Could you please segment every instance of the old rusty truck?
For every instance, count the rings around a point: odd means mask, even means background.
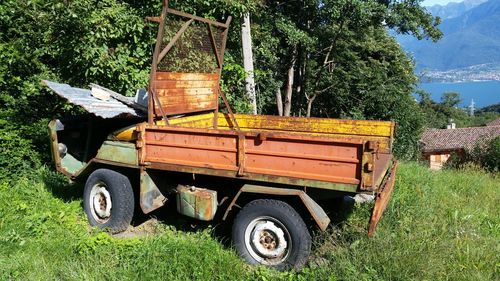
[[[232,221],[232,239],[234,247],[244,260],[252,264],[261,264],[281,269],[299,267],[305,264],[310,253],[314,227],[324,232],[331,221],[326,211],[334,198],[361,193],[375,195],[374,209],[368,223],[368,234],[372,235],[391,195],[393,188],[397,163],[391,153],[396,123],[387,121],[347,120],[234,114],[220,86],[221,70],[230,17],[224,22],[213,21],[169,8],[165,0],[160,16],[148,18],[159,25],[147,90],[139,91],[134,100],[94,84],[91,90],[48,81],[42,81],[56,93],[70,102],[84,108],[88,113],[80,116],[71,116],[50,121],[49,128],[53,160],[57,170],[73,180],[84,182],[83,205],[90,224],[116,233],[126,230],[132,221],[136,205],[146,214],[169,204],[181,214],[204,221]]]

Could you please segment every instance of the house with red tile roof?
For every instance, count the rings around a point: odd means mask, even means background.
[[[486,126],[500,126],[500,118],[497,119],[492,121],[486,124]]]
[[[500,135],[500,124],[498,125],[491,125],[480,127],[456,128],[454,126],[448,126],[448,129],[427,129],[423,134],[420,140],[423,159],[428,162],[429,168],[433,170],[440,170],[449,159],[452,154],[464,155],[471,152],[477,147],[481,147],[486,145],[494,138]]]

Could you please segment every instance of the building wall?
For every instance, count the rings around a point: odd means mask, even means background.
[[[429,156],[429,168],[432,170],[440,170],[448,160],[449,159],[451,155],[449,154],[434,154]]]

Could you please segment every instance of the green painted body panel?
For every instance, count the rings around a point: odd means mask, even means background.
[[[79,171],[84,167],[86,163],[78,160],[70,154],[68,152],[61,160],[61,167],[68,172],[68,173],[73,174]]]
[[[99,150],[95,158],[102,160],[104,160],[121,163],[132,165],[138,165],[137,151],[134,143],[123,142],[117,141],[105,141]]]

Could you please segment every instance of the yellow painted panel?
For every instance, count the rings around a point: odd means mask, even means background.
[[[395,122],[386,121],[362,120],[349,120],[318,118],[284,117],[274,116],[234,114],[241,131],[248,131],[280,132],[290,134],[304,134],[314,136],[322,136],[379,141],[381,150],[385,150],[390,148],[394,131]],[[169,120],[171,125],[189,128],[213,128],[213,121],[214,113],[208,113],[206,114],[196,115]],[[223,113],[219,113],[218,118],[218,129],[223,130],[227,130],[232,129],[232,121],[228,114]],[[157,125],[166,125],[165,121],[158,121]]]
[[[237,114],[235,117],[240,128],[257,129],[262,129],[311,133],[352,135],[389,137],[392,135],[394,123],[389,121],[355,120],[345,120],[337,119],[315,118],[287,117],[255,115],[241,115]],[[227,127],[229,118],[221,114],[218,121],[220,127]]]

